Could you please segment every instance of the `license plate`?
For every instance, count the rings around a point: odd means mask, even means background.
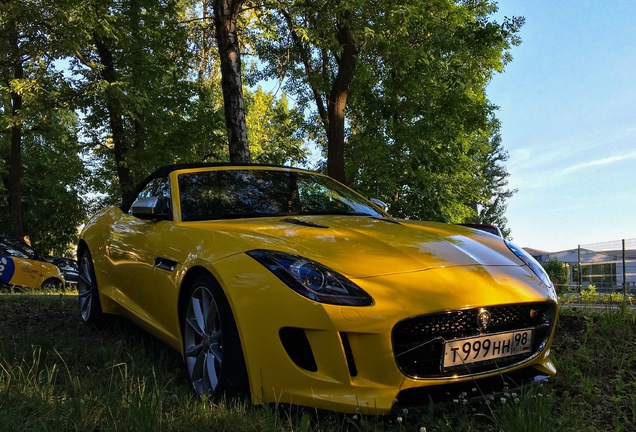
[[[459,365],[463,365],[521,354],[530,352],[532,344],[533,334],[532,328],[518,331],[501,333],[484,336],[466,338],[449,341],[445,343],[443,362],[443,367],[447,368]]]

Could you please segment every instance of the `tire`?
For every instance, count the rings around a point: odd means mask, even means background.
[[[83,322],[89,324],[93,324],[102,320],[103,316],[95,274],[94,267],[90,252],[86,249],[82,254],[79,261],[79,278],[77,287],[79,304],[80,315]]]
[[[44,281],[41,286],[41,290],[46,291],[55,291],[53,292],[63,291],[63,287],[64,287],[63,283],[59,279],[53,278],[51,278]]]
[[[247,397],[249,393],[247,373],[237,327],[228,302],[220,286],[209,275],[201,275],[194,280],[187,291],[182,318],[182,327],[184,359],[188,376],[197,395],[209,395],[216,400],[224,398]]]

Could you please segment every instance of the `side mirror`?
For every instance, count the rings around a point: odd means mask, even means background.
[[[165,220],[169,219],[169,207],[164,204],[164,200],[158,197],[149,197],[140,199],[134,202],[131,207],[130,212],[133,216],[143,219],[158,220]]]
[[[388,204],[376,198],[370,198],[369,200],[377,207],[383,211],[384,213],[388,212]]]

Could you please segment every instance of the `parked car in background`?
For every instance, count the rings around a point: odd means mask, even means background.
[[[81,320],[89,323],[105,319],[105,313],[126,316],[182,354],[189,379],[196,393],[220,397],[246,394],[253,404],[270,403],[294,404],[344,412],[384,414],[427,404],[432,394],[475,395],[544,379],[557,372],[549,354],[559,309],[554,288],[542,267],[520,248],[496,235],[466,226],[397,219],[352,190],[324,175],[300,169],[257,165],[195,164],[160,168],[137,187],[134,201],[102,210],[86,223],[78,247],[80,274],[78,289]]]
[[[48,260],[60,269],[65,282],[67,286],[76,286],[79,278],[78,265],[76,260],[71,258],[61,257],[52,257]]]
[[[45,260],[44,256],[23,242],[9,237],[0,237],[0,284],[5,287],[12,287],[51,290],[62,290],[65,286],[64,279],[59,268]]]

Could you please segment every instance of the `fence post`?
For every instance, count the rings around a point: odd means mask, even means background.
[[[578,292],[581,293],[582,285],[582,275],[581,256],[581,247],[579,243],[578,248]]]
[[[626,265],[626,254],[625,239],[622,239],[622,256],[623,276],[623,289],[624,299],[626,299],[627,290]]]

